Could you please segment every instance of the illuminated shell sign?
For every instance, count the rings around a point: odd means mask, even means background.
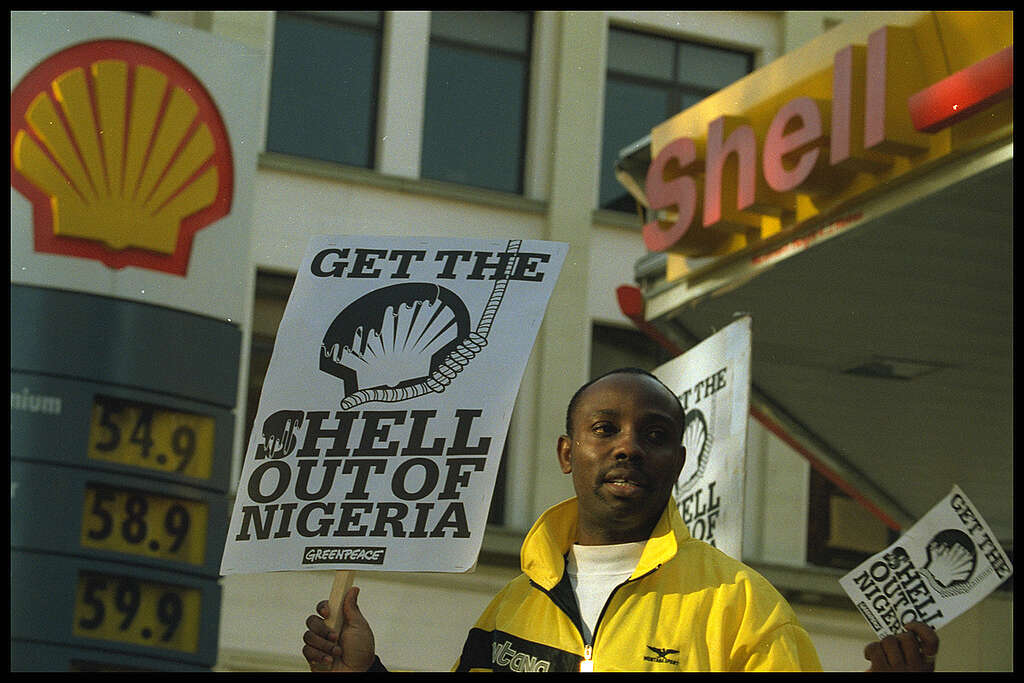
[[[162,51],[136,42],[123,40],[96,40],[72,46],[43,60],[13,88],[11,99],[11,184],[32,203],[35,251],[99,260],[114,270],[128,265],[185,276],[195,233],[227,215],[231,209],[234,179],[230,143],[224,123],[209,93],[190,71]]]

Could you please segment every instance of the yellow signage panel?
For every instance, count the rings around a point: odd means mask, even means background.
[[[122,575],[109,575],[97,572],[84,571],[79,573],[72,616],[72,634],[79,637],[125,643],[189,653],[194,653],[198,650],[202,603],[201,591],[196,588],[155,582]]]
[[[742,250],[771,238],[782,242],[809,219],[837,214],[851,202],[908,174],[923,173],[957,153],[969,151],[1012,135],[1012,12],[873,12],[843,24],[652,129],[652,159],[645,185],[647,203],[657,217],[643,227],[647,249],[693,256],[721,255]],[[972,85],[983,72],[987,90],[982,98],[953,77],[969,68]],[[970,107],[970,117],[956,108]]]
[[[83,547],[181,562],[201,566],[205,563],[208,505],[204,502],[166,496],[139,490],[129,490],[104,484],[88,483],[85,490],[80,542]]]
[[[172,410],[153,404],[96,394],[93,401],[90,424],[87,458],[163,472],[174,472],[201,479],[210,479],[214,454],[215,419],[209,416]]]

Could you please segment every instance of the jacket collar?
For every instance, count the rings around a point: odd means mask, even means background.
[[[521,549],[521,569],[529,578],[546,590],[551,590],[560,580],[564,572],[565,564],[564,557],[574,542],[577,534],[578,510],[576,498],[571,498],[548,509],[541,515],[526,536]],[[674,500],[670,498],[646,545],[631,580],[651,571],[674,557],[679,546],[692,539],[679,514]]]

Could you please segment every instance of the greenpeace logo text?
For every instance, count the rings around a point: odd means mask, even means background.
[[[383,564],[386,548],[382,547],[308,547],[304,549],[302,565],[321,564],[344,562],[366,564]]]

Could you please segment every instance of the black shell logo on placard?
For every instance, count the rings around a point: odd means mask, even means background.
[[[992,571],[991,566],[986,566],[979,571],[978,553],[975,544],[965,532],[957,529],[947,529],[938,533],[930,540],[925,549],[927,559],[924,567],[920,568],[920,573],[932,589],[942,597],[949,598],[968,593],[987,578]]]
[[[955,529],[947,529],[936,534],[926,547],[927,562],[924,568],[941,587],[946,588],[967,582],[973,573],[977,563],[977,557],[974,543],[966,533]]]
[[[466,305],[456,293],[433,283],[405,283],[377,289],[355,300],[336,317],[325,334],[319,350],[319,366],[322,371],[343,380],[345,393],[340,406],[346,410],[368,402],[398,402],[435,392],[442,393],[487,343],[487,338],[505,293],[516,259],[510,257],[503,275],[497,278],[475,329],[471,328],[470,316]],[[521,240],[509,240],[505,250],[516,255],[521,245]]]
[[[346,396],[359,390],[380,389],[402,389],[424,381],[437,371],[449,354],[468,339],[470,332],[470,319],[465,305],[455,293],[438,285],[423,283],[405,283],[377,289],[354,301],[337,316],[324,336],[319,369],[344,381]]]
[[[682,471],[674,487],[677,501],[695,484],[699,481],[708,463],[712,440],[712,436],[708,429],[707,420],[699,409],[694,408],[686,412],[684,420],[684,427],[682,443],[686,453],[686,460]]]

